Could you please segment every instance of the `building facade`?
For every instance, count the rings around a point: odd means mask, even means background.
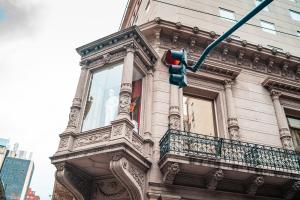
[[[300,199],[300,179],[300,40],[297,36],[300,30],[300,4],[295,0],[276,0],[233,35],[229,37],[211,52],[200,70],[195,73],[187,72],[188,87],[182,88],[169,84],[169,73],[164,61],[166,49],[187,49],[189,65],[195,62],[205,48],[259,2],[251,0],[214,1],[196,0],[163,1],[157,0],[129,0],[121,25],[120,31],[78,48],[77,52],[81,55],[81,73],[72,105],[66,130],[61,134],[58,150],[50,159],[57,168],[53,199],[104,200],[116,199],[133,200],[175,200],[222,199],[226,200],[243,199]]]

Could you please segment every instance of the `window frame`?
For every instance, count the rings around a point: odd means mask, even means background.
[[[182,131],[183,129],[183,97],[184,95],[188,95],[193,97],[211,100],[213,100],[214,119],[215,125],[215,133],[214,137],[229,138],[229,135],[227,127],[226,103],[225,96],[224,85],[220,83],[213,81],[207,81],[203,80],[200,78],[194,77],[193,79],[200,83],[196,85],[192,84],[189,84],[188,87],[182,88],[184,89],[181,88],[179,92],[180,94],[180,102],[179,100],[180,105],[181,123]],[[190,80],[193,77],[189,77]]]

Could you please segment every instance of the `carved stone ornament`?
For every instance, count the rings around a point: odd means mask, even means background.
[[[240,65],[243,63],[244,55],[245,57],[245,52],[241,50],[238,52],[238,55],[237,64]]]
[[[117,136],[122,135],[123,131],[123,125],[115,125],[117,126],[113,126],[112,134],[113,136]]]
[[[65,164],[64,168],[65,169],[60,171],[56,171],[56,179],[59,183],[65,187],[74,195],[77,200],[81,200],[90,199],[90,194],[91,182],[89,178],[83,172],[76,168],[68,164]]]
[[[297,68],[295,75],[296,80],[299,80],[300,78],[300,65],[298,65]]]
[[[130,109],[130,107],[131,97],[129,93],[121,93],[120,96],[119,109],[119,113],[129,113]]]
[[[198,27],[194,26],[196,27],[193,27],[193,33],[196,34],[200,32],[198,31],[200,31]]]
[[[260,60],[260,55],[259,54],[255,54],[253,60],[252,68],[255,69],[257,69],[258,64]]]
[[[267,66],[267,71],[268,73],[272,73],[274,70],[274,60],[270,59]]]
[[[287,62],[284,62],[282,67],[282,71],[281,75],[283,76],[287,76],[288,72],[288,68],[289,66]]]
[[[81,136],[76,139],[74,143],[75,143],[74,147],[79,147],[83,146],[100,142],[104,142],[109,140],[110,138],[110,131],[104,131],[102,132],[98,132],[94,134]]]
[[[222,51],[222,61],[225,61],[226,59],[227,54],[228,56],[229,48],[228,47],[224,47]]]
[[[110,163],[110,169],[114,175],[123,186],[125,187],[129,194],[131,200],[144,200],[144,191],[145,177],[145,173],[136,166],[129,162],[126,158],[122,157],[121,159],[117,160],[112,160]]]
[[[67,148],[68,146],[69,141],[69,137],[65,137],[67,138],[61,138],[60,141],[59,146],[59,150],[62,150]]]
[[[179,173],[180,169],[179,164],[177,163],[172,163],[167,169],[167,170],[164,175],[163,180],[164,183],[169,184],[173,184],[174,181],[177,174]]]
[[[215,190],[217,188],[218,182],[219,182],[224,178],[224,174],[222,170],[223,169],[220,169],[216,171],[210,175],[207,179],[207,185],[206,187],[210,190]]]
[[[292,143],[292,138],[290,137],[282,137],[280,138],[284,149],[290,150],[294,150],[293,141]]]
[[[180,130],[180,117],[179,115],[175,115],[173,114],[169,116],[169,128],[175,130]]]
[[[275,90],[271,90],[271,95],[273,102],[275,100],[279,100],[280,95],[281,97],[281,92]]]
[[[250,180],[250,184],[247,190],[247,193],[252,196],[254,196],[256,193],[259,187],[263,185],[264,183],[264,177],[262,176],[257,176],[255,177]]]
[[[78,124],[79,114],[80,111],[79,108],[75,107],[72,107],[70,111],[68,125],[69,128],[76,128]]]
[[[92,199],[94,200],[99,199],[109,200],[128,199],[129,197],[129,196],[125,188],[115,179],[105,179],[96,182],[93,187],[93,195]]]

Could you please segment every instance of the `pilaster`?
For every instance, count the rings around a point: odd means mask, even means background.
[[[180,114],[179,103],[179,90],[178,86],[172,85],[170,85],[170,99],[169,116],[169,128],[175,130],[180,130],[181,128]]]
[[[234,99],[232,93],[232,89],[233,81],[231,80],[225,80],[224,83],[225,89],[225,93],[227,109],[228,130],[230,137],[230,139],[237,140],[241,139],[240,138],[239,133],[239,127],[236,113]]]
[[[287,120],[282,107],[280,103],[279,97],[281,96],[281,92],[275,90],[271,90],[271,95],[273,102],[274,107],[278,125],[280,138],[283,148],[290,150],[294,150],[294,147],[292,142],[292,138],[290,133],[288,125]]]

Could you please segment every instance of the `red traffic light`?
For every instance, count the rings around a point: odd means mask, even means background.
[[[173,52],[171,51],[173,50],[168,50],[166,54],[166,58],[165,60],[167,64],[172,65],[179,65],[181,64],[181,60],[177,58],[173,58],[175,57]]]

